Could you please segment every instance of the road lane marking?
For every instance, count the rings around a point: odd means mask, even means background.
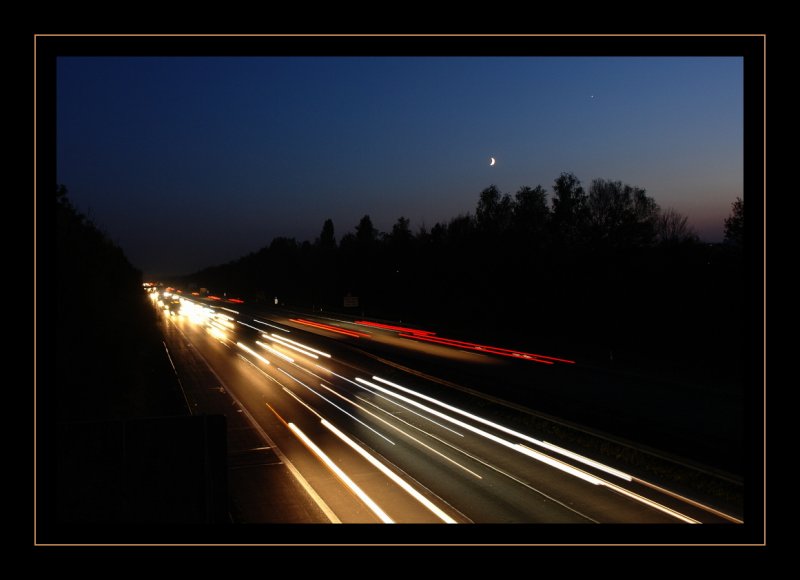
[[[177,370],[175,366],[166,343],[162,339],[162,344],[163,344],[170,363],[174,372],[181,391],[186,405],[190,415],[193,415],[192,409],[189,403],[181,380]]]

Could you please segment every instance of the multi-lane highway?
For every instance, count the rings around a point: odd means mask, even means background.
[[[451,382],[407,366],[407,358],[391,359],[392,349],[442,358],[452,365],[477,361],[487,364],[507,358],[545,367],[575,364],[571,360],[546,353],[522,352],[440,336],[430,331],[363,320],[350,321],[254,310],[234,302],[185,296],[170,313],[169,300],[153,292],[154,304],[161,299],[162,313],[171,329],[166,342],[180,340],[192,345],[219,380],[279,450],[306,492],[333,522],[498,523],[736,523],[739,517],[665,488],[657,481],[647,481],[554,443],[527,429],[507,407],[500,415],[488,399],[454,388]]]

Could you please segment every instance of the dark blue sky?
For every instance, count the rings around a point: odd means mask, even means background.
[[[561,171],[573,171],[587,188],[593,178],[615,179],[645,188],[662,208],[672,207],[685,214],[704,240],[719,242],[731,202],[743,193],[743,75],[741,58],[493,58],[363,58],[161,58],[58,58],[57,112],[58,182],[67,185],[73,202],[97,221],[147,275],[186,273],[258,250],[279,235],[313,240],[328,216],[334,220],[337,238],[350,231],[366,212],[383,232],[401,215],[411,218],[412,229],[474,210],[480,190],[493,183],[510,194],[523,185],[543,185],[549,190]]]

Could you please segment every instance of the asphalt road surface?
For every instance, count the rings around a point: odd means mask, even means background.
[[[573,361],[546,353],[522,353],[440,337],[432,332],[398,326],[265,311],[258,312],[235,303],[184,296],[180,312],[162,311],[169,324],[205,361],[221,383],[280,450],[303,487],[331,521],[377,523],[728,523],[740,521],[732,515],[668,490],[655,481],[645,481],[551,443],[498,416],[491,401],[454,387],[450,379],[409,367],[414,354],[441,359],[442,367],[480,365],[490,369],[508,359],[544,368],[573,365]]]

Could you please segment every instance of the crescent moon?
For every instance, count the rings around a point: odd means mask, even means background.
[[[491,157],[490,166],[494,166],[495,164],[495,158],[493,157]]]

